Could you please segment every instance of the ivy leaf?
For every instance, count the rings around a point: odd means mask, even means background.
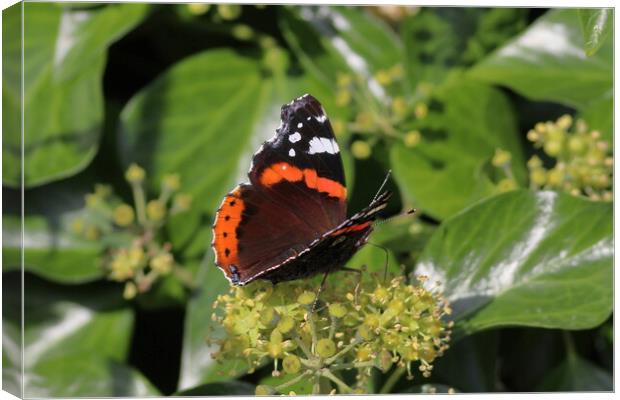
[[[585,55],[582,44],[583,42],[577,9],[556,9],[548,12],[537,20],[524,32],[469,70],[468,76],[479,81],[506,86],[530,99],[553,101],[579,109],[600,98],[611,93],[613,79],[612,56],[613,52],[611,40],[606,40],[597,53],[590,58]]]
[[[93,158],[97,150],[103,124],[103,98],[102,83],[107,47],[120,36],[138,23],[146,11],[146,5],[130,4],[120,4],[79,10],[48,3],[23,3],[24,18],[23,35],[24,48],[23,67],[21,53],[21,5],[13,6],[3,13],[3,57],[6,61],[3,76],[3,114],[11,117],[3,121],[4,138],[3,147],[3,184],[18,188],[21,182],[22,127],[24,136],[24,185],[29,188],[72,175],[86,167]],[[24,126],[20,125],[23,101]],[[21,85],[23,77],[23,100]]]
[[[500,172],[489,164],[497,148],[512,153],[512,170],[518,183],[525,184],[525,173],[522,150],[519,142],[514,113],[506,96],[495,88],[464,80],[457,83],[447,83],[437,94],[442,110],[431,112],[421,124],[422,141],[414,148],[409,148],[402,144],[393,145],[391,152],[391,162],[395,178],[406,199],[423,213],[442,220],[459,211],[466,206],[496,192],[493,179]]]
[[[443,282],[445,295],[451,302],[458,328],[466,334],[498,326],[517,325],[537,327],[569,329],[584,329],[600,325],[609,315],[612,308],[612,260],[613,256],[612,207],[611,203],[595,202],[555,192],[534,192],[519,190],[492,197],[469,208],[442,224],[430,240],[417,265],[416,274],[428,275],[431,282]]]

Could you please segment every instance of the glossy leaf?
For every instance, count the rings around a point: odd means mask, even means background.
[[[120,362],[87,354],[74,355],[64,355],[43,361],[35,366],[32,371],[26,373],[26,382],[25,395],[30,398],[35,397],[144,397],[161,395],[155,387],[143,376],[136,370]]]
[[[602,138],[606,139],[611,145],[613,134],[613,124],[614,120],[613,101],[613,97],[606,97],[592,103],[581,112],[580,117],[584,119],[588,126],[589,130],[598,130],[601,134]]]
[[[103,104],[102,81],[107,46],[138,22],[144,10],[142,5],[114,5],[84,10],[77,10],[46,3],[24,3],[24,63],[23,67],[24,145],[24,182],[27,187],[38,185],[71,175],[83,169],[93,158],[97,150],[103,122]],[[21,115],[21,37],[13,34],[18,28],[21,20],[19,7],[11,7],[3,17],[5,23],[3,30],[12,39],[3,43],[3,58],[7,61],[3,70],[3,112],[7,115]],[[16,187],[21,183],[21,172],[18,167],[21,155],[21,126],[18,119],[11,118],[4,127],[7,141],[3,148],[4,184]]]
[[[247,180],[246,174],[253,154],[261,142],[271,137],[279,123],[280,106],[298,95],[297,86],[280,78],[263,77],[259,60],[242,56],[230,50],[210,50],[191,57],[175,65],[132,99],[121,114],[121,126],[119,130],[119,150],[124,167],[135,161],[147,170],[149,187],[154,191],[158,189],[163,175],[174,172],[181,175],[183,185],[193,197],[194,208],[202,212],[213,213],[222,198],[236,183]]]
[[[572,107],[581,108],[612,91],[612,44],[610,39],[603,44],[597,54],[587,58],[582,45],[583,41],[577,9],[557,9],[550,11],[536,21],[523,33],[471,69],[468,75],[479,81],[506,86],[530,99],[555,101]]]
[[[414,148],[408,148],[401,144],[394,145],[391,151],[391,162],[395,178],[408,202],[423,213],[438,219],[443,219],[457,212],[466,206],[496,191],[489,170],[496,170],[489,164],[497,148],[509,151],[512,155],[512,170],[518,182],[523,184],[525,180],[523,157],[517,133],[515,117],[506,96],[497,90],[485,85],[464,81],[459,83],[446,85],[438,94],[443,102],[443,111],[426,118],[434,118],[435,124],[421,125],[422,141]]]
[[[584,47],[588,56],[594,55],[602,45],[606,38],[613,24],[613,9],[592,9],[580,9],[579,12],[583,33]]]
[[[5,190],[5,202],[3,232],[3,271],[19,269],[21,265],[21,251],[24,250],[24,269],[53,281],[64,283],[82,283],[103,277],[104,272],[98,262],[103,246],[102,242],[89,240],[72,231],[71,227],[84,211],[84,194],[91,191],[89,175],[81,175],[78,177],[29,190],[25,192],[23,248],[21,244],[21,226],[20,195],[17,191]]]
[[[234,378],[239,373],[233,373],[231,377],[228,373],[234,369],[237,363],[218,364],[210,355],[218,349],[208,347],[204,339],[218,333],[211,330],[215,328],[211,316],[213,312],[213,303],[218,295],[229,290],[230,284],[224,277],[223,273],[214,265],[210,256],[208,260],[203,263],[198,271],[196,278],[198,288],[188,303],[185,320],[183,346],[181,357],[181,368],[179,382],[179,390],[185,390],[201,384],[205,384]]]
[[[373,77],[378,70],[390,68],[401,62],[403,50],[399,38],[381,21],[359,8],[318,6],[298,6],[283,8],[281,24],[285,37],[297,55],[304,68],[312,75],[326,85],[333,88],[339,73],[353,73],[367,79],[370,91],[377,99],[383,99],[386,94],[383,89]]]
[[[575,391],[582,392],[597,391],[595,392],[604,391],[609,392],[613,390],[613,377],[610,373],[591,362],[576,355],[569,357],[558,366],[551,371],[538,386],[536,390],[545,392],[547,391],[560,392]]]
[[[583,329],[598,325],[608,317],[611,311],[613,242],[612,233],[612,204],[595,202],[554,192],[533,192],[522,190],[498,195],[477,204],[448,220],[433,235],[420,259],[415,272],[429,276],[431,282],[442,281],[446,297],[451,301],[458,328],[467,333],[498,326],[519,325],[550,328]]]
[[[112,361],[118,364],[127,358],[133,322],[133,314],[129,308],[124,307],[121,290],[116,286],[96,284],[77,286],[66,286],[51,284],[26,273],[24,285],[24,368],[29,379],[26,386],[26,395],[65,396],[76,395],[68,381],[81,382],[83,396],[89,385],[95,386],[101,377],[100,373]],[[20,330],[21,322],[21,275],[16,274],[4,274],[4,302],[6,307],[3,315],[4,333],[9,335],[2,343],[11,355],[16,344],[21,344]],[[95,361],[91,362],[90,370],[86,370],[78,360],[87,360],[92,357]],[[2,367],[14,370],[19,365],[13,364]],[[92,376],[92,370],[99,371]],[[58,387],[52,382],[59,382]]]

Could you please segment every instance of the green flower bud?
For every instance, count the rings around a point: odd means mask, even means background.
[[[540,168],[539,168],[532,170],[530,173],[530,179],[532,183],[539,187],[545,184],[547,180],[547,173],[544,169]]]
[[[270,386],[266,385],[257,385],[255,389],[255,395],[260,396],[267,396],[275,394],[275,390]]]
[[[329,306],[329,314],[334,317],[337,318],[341,318],[345,316],[347,312],[347,308],[340,303],[334,303]]]
[[[123,294],[123,298],[127,300],[129,300],[135,297],[137,293],[137,289],[136,285],[132,282],[127,282],[124,289]]]
[[[246,41],[251,39],[254,37],[254,33],[253,29],[249,26],[244,24],[236,24],[232,29],[232,35],[236,38],[240,40]]]
[[[394,98],[391,104],[391,107],[393,114],[400,118],[404,117],[407,113],[408,106],[406,100],[402,97],[399,96]]]
[[[316,296],[316,294],[308,291],[305,291],[297,297],[297,302],[303,305],[309,305],[314,303]]]
[[[572,154],[577,156],[582,155],[583,155],[587,148],[587,144],[585,140],[581,137],[576,135],[574,135],[569,138],[568,143],[568,148],[571,153]]]
[[[370,157],[372,150],[369,144],[362,140],[357,140],[352,143],[351,148],[351,152],[354,157],[360,159],[366,159]]]
[[[420,132],[416,130],[406,133],[406,134],[404,138],[404,142],[406,146],[412,148],[418,145],[422,138]]]
[[[496,167],[501,167],[510,163],[511,159],[511,155],[510,152],[503,150],[499,148],[495,150],[495,153],[492,159],[492,165]]]
[[[211,4],[207,3],[192,3],[187,5],[187,7],[191,14],[198,15],[205,14],[210,8]]]
[[[241,15],[242,11],[241,5],[237,4],[221,4],[217,6],[217,11],[221,18],[225,20],[233,20],[237,18]]]
[[[177,174],[167,174],[169,175],[165,175],[162,179],[162,187],[167,190],[174,191],[178,190],[180,187],[180,176]]]
[[[553,157],[557,157],[560,153],[562,149],[562,145],[561,141],[555,140],[548,140],[543,146],[544,151],[549,155]]]
[[[159,274],[164,275],[168,274],[172,269],[174,263],[173,256],[169,253],[162,253],[157,255],[151,259],[149,264],[151,268],[159,273]]]
[[[424,103],[418,103],[415,107],[414,112],[417,118],[420,119],[424,119],[428,114],[428,106]]]
[[[505,192],[517,189],[518,188],[517,184],[514,180],[509,178],[501,179],[497,186],[499,191],[501,192]]]
[[[299,372],[301,368],[301,363],[299,357],[298,357],[294,355],[289,355],[284,358],[282,362],[282,366],[284,371],[289,374],[295,374]]]
[[[165,217],[166,213],[166,209],[164,205],[161,201],[157,200],[152,200],[147,203],[146,213],[150,221],[161,221]]]
[[[376,314],[372,313],[371,314],[367,314],[365,318],[364,319],[364,323],[366,327],[373,330],[380,326],[380,316]]]
[[[134,220],[134,212],[133,208],[126,204],[122,204],[115,208],[113,215],[113,219],[116,225],[123,227],[130,225]]]
[[[336,346],[334,342],[327,338],[323,338],[325,339],[320,339],[317,343],[316,347],[316,351],[319,356],[323,358],[328,358],[332,356],[336,353]]]
[[[378,359],[379,367],[384,373],[388,371],[391,367],[393,363],[392,359],[392,355],[385,349],[383,349],[379,354],[379,355]]]
[[[145,171],[138,165],[134,163],[132,163],[127,170],[125,176],[127,181],[131,183],[139,184],[142,183],[145,177]]]

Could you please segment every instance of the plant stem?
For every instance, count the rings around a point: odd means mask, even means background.
[[[330,364],[339,358],[347,352],[351,350],[354,346],[358,344],[358,340],[354,340],[353,342],[346,346],[339,352],[337,353],[333,356],[325,360],[325,364]]]
[[[562,334],[566,349],[568,362],[573,363],[577,358],[577,351],[576,351],[573,339],[571,335],[568,331],[563,331]]]
[[[283,389],[296,383],[308,375],[312,374],[311,373],[310,371],[307,371],[290,380],[289,381],[275,387],[274,389],[278,392],[279,392]]]
[[[388,378],[382,387],[379,393],[380,394],[385,394],[390,393],[390,392],[403,375],[405,373],[405,369],[403,368],[396,367],[396,368]]]
[[[134,200],[135,205],[139,223],[143,226],[146,226],[146,214],[145,210],[146,206],[144,191],[140,184],[132,183],[132,189]]]
[[[347,384],[337,377],[328,369],[325,369],[321,371],[322,376],[323,376],[329,379],[337,385],[341,393],[352,393],[353,389],[347,385]]]

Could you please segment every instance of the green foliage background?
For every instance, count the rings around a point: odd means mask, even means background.
[[[412,220],[401,218],[379,226],[373,236],[407,272],[425,273],[441,282],[454,310],[456,337],[450,351],[437,361],[432,377],[412,382],[401,379],[392,388],[392,392],[420,392],[429,384],[463,391],[612,390],[612,204],[553,192],[528,190],[525,161],[534,151],[524,135],[536,122],[555,119],[565,113],[581,117],[610,141],[612,137],[612,14],[610,10],[428,8],[389,22],[361,7],[267,6],[193,8],[184,5],[24,3],[24,85],[20,65],[22,4],[3,11],[3,237],[3,380],[5,389],[19,393],[21,383],[20,244],[24,249],[25,396],[144,396],[176,393],[206,395],[252,393],[256,384],[269,382],[269,368],[231,380],[211,358],[205,342],[215,297],[229,288],[209,251],[210,225],[219,200],[236,182],[243,181],[253,152],[277,127],[281,105],[306,92],[322,101],[332,121],[355,119],[355,105],[341,106],[336,102],[338,74],[362,75],[370,82],[377,72],[401,63],[405,71],[404,83],[368,99],[380,109],[390,97],[418,98],[420,84],[432,84],[428,119],[411,118],[410,127],[422,131],[422,140],[414,149],[377,131],[367,137],[352,129],[339,136],[354,211],[366,205],[388,168],[394,170],[389,185],[398,194],[391,213],[412,205],[421,210],[421,229],[411,231]],[[107,281],[98,261],[103,245],[70,235],[69,223],[84,211],[83,197],[97,181],[111,184],[126,200],[131,198],[122,173],[132,161],[148,170],[148,190],[156,190],[163,174],[177,171],[194,199],[193,210],[172,220],[166,231],[177,260],[194,272],[198,290],[189,293],[164,283],[141,301],[122,301],[122,287]],[[521,189],[500,194],[488,166],[496,148],[511,151],[515,177]],[[383,262],[383,252],[368,247],[351,260],[351,267]],[[24,243],[20,243],[21,128],[24,133]],[[358,139],[367,139],[373,150],[368,159],[354,159],[348,147]],[[22,99],[25,107],[24,127],[20,117]],[[386,377],[375,376],[378,388]]]

